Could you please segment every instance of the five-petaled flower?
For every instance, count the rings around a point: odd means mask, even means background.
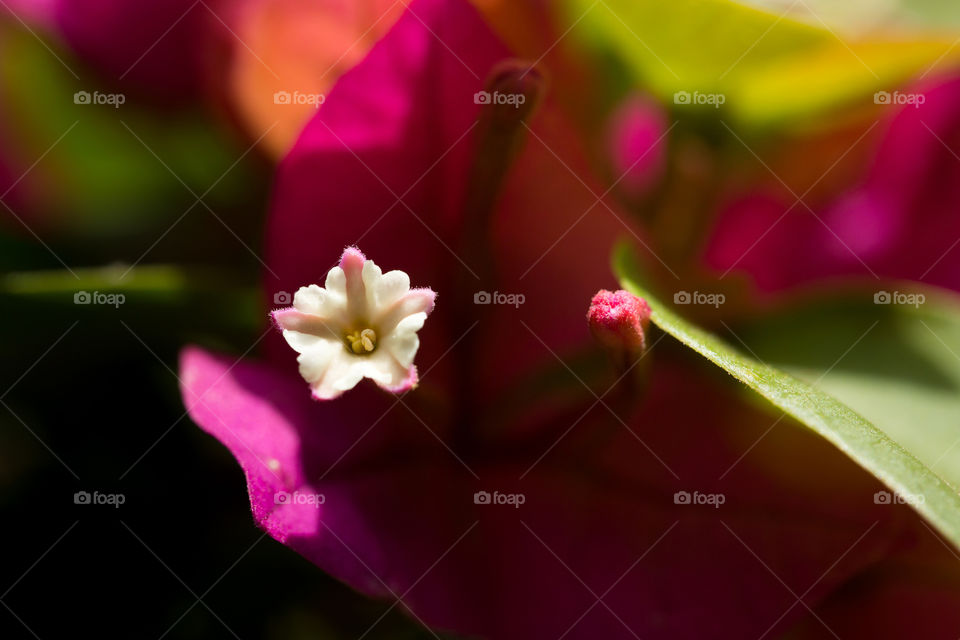
[[[297,352],[300,374],[309,384],[314,397],[321,400],[332,399],[351,389],[363,378],[369,378],[388,391],[398,393],[416,387],[418,375],[413,361],[420,344],[417,333],[434,307],[435,292],[428,288],[410,288],[410,279],[404,271],[396,270],[385,273],[357,249],[350,247],[345,250],[339,264],[328,272],[324,287],[313,285],[300,288],[294,296],[293,306],[276,310],[271,314],[287,342]]]

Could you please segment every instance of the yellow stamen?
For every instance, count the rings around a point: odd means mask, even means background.
[[[376,343],[377,337],[375,332],[370,328],[366,328],[361,331],[354,331],[347,334],[346,341],[353,353],[360,354],[371,352],[376,348]]]

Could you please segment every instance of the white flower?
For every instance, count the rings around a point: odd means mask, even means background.
[[[411,289],[408,274],[398,270],[385,273],[357,249],[350,247],[345,250],[339,265],[328,272],[324,287],[313,285],[300,288],[294,296],[293,306],[274,311],[272,315],[288,344],[298,353],[299,370],[317,399],[332,399],[352,388],[363,378],[370,378],[386,390],[397,393],[416,387],[418,376],[413,360],[420,345],[417,333],[434,306],[435,294],[430,288]]]

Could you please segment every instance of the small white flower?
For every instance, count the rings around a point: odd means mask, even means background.
[[[350,247],[345,250],[339,265],[328,272],[324,287],[313,285],[300,288],[295,294],[292,307],[275,310],[272,315],[288,344],[298,353],[299,370],[317,399],[332,399],[352,388],[363,378],[370,378],[386,390],[397,393],[413,388],[417,383],[417,371],[413,361],[419,346],[418,331],[433,308],[436,293],[428,288],[411,289],[408,274],[398,270],[385,273],[357,249]]]

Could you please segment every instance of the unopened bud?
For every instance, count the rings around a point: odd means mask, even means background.
[[[507,60],[499,64],[490,74],[486,80],[482,99],[486,104],[488,124],[492,130],[503,129],[510,131],[520,129],[522,122],[527,121],[535,110],[545,90],[546,83],[544,77],[536,68],[525,62],[517,60]]]
[[[613,354],[627,356],[637,356],[643,352],[646,346],[645,332],[649,322],[651,311],[646,301],[624,290],[615,291],[601,290],[593,297],[587,315],[591,331],[595,339],[605,348]]]

